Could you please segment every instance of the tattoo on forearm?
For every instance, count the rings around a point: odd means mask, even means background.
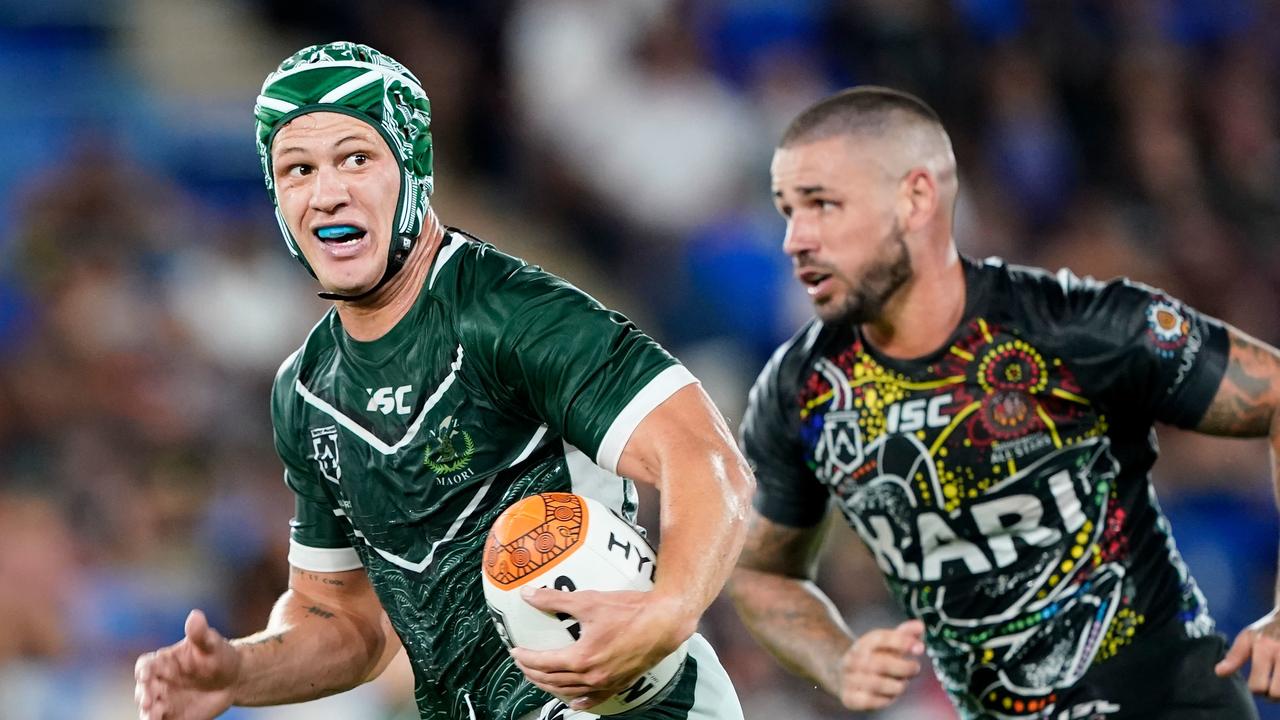
[[[772,607],[760,613],[761,618],[770,623],[786,624],[792,628],[801,627],[814,627],[827,618],[820,616],[816,616],[810,607],[803,610],[798,610],[793,607]]]
[[[824,534],[824,525],[806,529],[791,528],[776,524],[754,512],[749,517],[747,536],[738,563],[740,567],[769,572],[791,577],[811,577],[815,569],[814,565]]]
[[[823,601],[821,593],[795,578],[779,578],[765,571],[741,578],[744,584],[732,593],[739,612],[746,625],[761,644],[793,673],[812,679],[833,693],[839,686],[838,674],[839,660],[851,641],[848,631],[838,617]]]
[[[310,614],[315,615],[324,619],[330,619],[336,616],[334,613],[323,609],[317,606],[310,606],[305,609]]]
[[[299,574],[308,581],[336,587],[342,587],[346,585],[345,581],[322,575],[303,571]]]
[[[1230,358],[1217,394],[1198,427],[1204,431],[1227,436],[1250,437],[1266,435],[1271,429],[1272,419],[1280,402],[1280,385],[1274,381],[1280,374],[1280,357],[1275,350],[1232,330]]]

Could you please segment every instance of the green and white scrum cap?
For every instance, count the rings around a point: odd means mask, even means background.
[[[273,178],[270,148],[277,131],[298,115],[320,111],[339,112],[367,122],[376,129],[394,151],[400,167],[402,182],[393,225],[396,231],[389,246],[387,266],[382,278],[373,288],[355,297],[321,293],[322,298],[350,300],[361,298],[382,287],[403,265],[420,234],[433,184],[429,100],[417,78],[396,60],[366,45],[349,42],[335,42],[304,48],[282,62],[265,80],[254,108],[257,148],[267,187],[276,211],[276,216],[290,253],[314,275],[282,215]]]

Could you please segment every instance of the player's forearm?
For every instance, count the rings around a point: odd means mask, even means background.
[[[1254,338],[1234,327],[1228,326],[1230,349],[1226,368],[1215,395],[1196,428],[1199,432],[1228,437],[1268,437],[1270,442],[1273,485],[1280,500],[1280,351]],[[1280,580],[1276,592],[1276,605],[1280,608]]]
[[[746,521],[754,480],[749,469],[739,455],[726,446],[710,452],[703,450],[691,454],[696,460],[674,464],[663,484],[661,514],[661,554],[654,591],[678,600],[691,633],[701,615],[723,588],[742,546],[746,531]]]
[[[311,700],[347,690],[377,675],[398,647],[394,635],[378,623],[290,590],[282,596],[272,613],[267,630],[232,642],[242,659],[235,691],[235,704],[245,706],[273,705]]]
[[[853,643],[853,636],[826,595],[810,581],[739,567],[734,571],[728,586],[729,594],[742,620],[753,636],[789,671],[817,683],[826,691],[836,696],[840,695],[839,672],[841,657]]]

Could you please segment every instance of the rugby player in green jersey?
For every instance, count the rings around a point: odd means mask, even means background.
[[[724,583],[743,538],[752,477],[720,415],[690,373],[632,324],[563,281],[439,222],[427,200],[432,188],[429,104],[416,78],[397,62],[364,45],[333,43],[301,50],[267,78],[255,107],[258,145],[267,184],[290,252],[313,274],[334,306],[277,373],[271,405],[277,449],[296,500],[289,556],[291,580],[262,633],[228,642],[194,610],[179,643],[140,657],[135,671],[141,717],[151,720],[212,718],[231,706],[297,702],[336,693],[376,677],[403,645],[413,669],[420,717],[501,720],[590,718],[588,708],[630,686],[640,673],[687,641],[690,653],[680,674],[640,716],[647,718],[741,719],[733,688],[711,649],[695,632],[698,619]],[[636,492],[630,478],[654,484],[661,494],[662,553],[652,593],[535,590],[527,599],[536,607],[577,618],[581,640],[564,650],[506,650],[487,613],[479,577],[486,532],[500,511],[522,497],[543,491],[572,491],[593,497],[634,521]]]

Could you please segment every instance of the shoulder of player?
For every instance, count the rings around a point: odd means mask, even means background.
[[[1071,295],[1100,284],[1090,276],[1082,278],[1066,267],[1055,271],[1044,268],[1008,262],[998,257],[988,257],[980,260],[970,260],[974,275],[983,285],[997,296],[994,300],[1004,301],[1008,296],[1020,298],[1032,298],[1050,303],[1063,302]]]
[[[543,269],[464,232],[450,229],[453,237],[449,246],[457,246],[433,273],[429,291],[443,313],[465,355],[473,360],[497,357],[499,348],[507,348],[527,325],[522,319],[532,322],[547,321],[554,316],[568,318],[576,313],[603,309],[600,304],[570,283]]]
[[[296,350],[283,360],[274,377],[272,395],[273,407],[281,407],[284,400],[297,396],[293,389],[300,380],[304,382],[309,374],[308,370],[316,365],[319,359],[324,353],[333,351],[333,326],[336,320],[336,311],[331,307],[312,328],[303,342]]]
[[[1085,320],[1101,311],[1105,313],[1124,304],[1141,303],[1152,297],[1165,297],[1163,292],[1126,277],[1119,277],[1104,281],[1088,276],[1080,276],[1067,267],[1052,271],[1044,268],[1007,263],[1000,258],[989,258],[975,263],[979,277],[985,277],[993,296],[986,299],[987,310],[1005,309],[1016,313],[1026,321],[1040,321],[1055,325],[1069,321],[1071,327],[1077,326],[1076,321]],[[1119,318],[1109,317],[1111,321],[1118,322]]]
[[[555,287],[572,288],[566,281],[520,258],[504,252],[492,244],[462,231],[450,228],[451,242],[441,249],[430,276],[430,292],[440,300],[451,307],[464,309],[482,299],[486,305],[508,305],[512,302],[518,303]]]
[[[753,398],[764,388],[774,389],[786,385],[800,382],[804,369],[809,367],[817,356],[822,354],[840,332],[839,327],[823,322],[816,318],[812,318],[801,327],[794,335],[775,350],[759,374],[751,394]]]

